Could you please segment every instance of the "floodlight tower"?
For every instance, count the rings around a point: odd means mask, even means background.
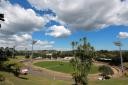
[[[124,72],[123,63],[122,53],[121,49],[122,43],[120,41],[116,41],[115,43],[114,41],[114,45],[119,47],[120,56],[120,60],[122,73]]]

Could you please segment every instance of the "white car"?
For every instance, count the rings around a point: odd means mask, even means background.
[[[29,70],[27,69],[21,69],[20,72],[21,74],[26,75],[28,74]]]

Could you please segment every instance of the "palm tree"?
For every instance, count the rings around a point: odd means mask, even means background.
[[[73,41],[71,42],[72,48],[72,50],[74,50],[75,42]]]
[[[87,39],[88,38],[84,37],[80,39],[80,41],[84,46],[87,42]]]
[[[76,48],[75,51],[75,55],[74,53],[75,57],[72,61],[71,59],[71,63],[74,69],[74,71],[72,75],[76,85],[87,85],[88,84],[88,80],[87,77],[89,72],[91,68],[92,63],[92,59],[95,55],[93,54],[95,54],[95,50],[94,49],[90,44],[91,43],[87,42],[87,38],[85,37],[81,39],[80,38],[80,43],[79,45],[77,41],[77,43],[73,42],[72,43],[73,49]]]

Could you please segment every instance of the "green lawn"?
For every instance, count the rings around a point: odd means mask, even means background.
[[[25,56],[16,56],[16,58],[11,59],[13,58],[9,58],[9,60],[13,62],[14,61],[15,62],[19,62],[21,60],[25,59]]]
[[[4,82],[0,82],[0,85],[71,85],[71,82],[56,80],[49,79],[42,77],[29,75],[25,76],[22,75],[21,77],[23,78],[18,78],[13,75],[14,74],[4,72],[0,72],[6,77],[6,81]]]
[[[118,78],[120,79],[116,79],[104,80],[100,81],[100,80],[95,81],[91,81],[90,80],[89,85],[128,85],[128,78]]]
[[[14,76],[14,75],[10,73],[2,72],[3,75],[6,76],[6,81],[4,82],[0,82],[0,85],[72,85],[72,82],[71,81],[67,81],[53,80],[42,77],[29,75],[25,76],[21,76],[24,78],[25,78],[27,79],[18,78]],[[93,81],[89,81],[89,85],[128,85],[128,78],[121,78],[119,79],[113,79],[100,81],[100,80]]]
[[[72,81],[68,81],[54,80],[52,78],[48,79],[49,78],[44,78],[43,76],[39,76],[31,75],[30,74],[26,76],[21,76],[21,78],[19,78],[15,77],[12,73],[2,72],[0,72],[2,74],[6,77],[6,81],[4,82],[0,82],[0,85],[72,85],[73,82]],[[49,69],[59,71],[61,70],[61,72],[65,72],[70,73],[73,71],[70,64],[67,62],[58,62],[54,61],[50,62],[51,61],[47,62],[49,61],[45,62],[41,62],[35,63],[35,65],[43,67]],[[99,81],[100,80],[93,81],[89,81],[89,85],[128,85],[128,78],[121,78],[119,79],[114,79]],[[97,71],[98,67],[94,66],[93,65],[91,73],[99,72]],[[20,60],[19,58],[18,60]]]
[[[73,71],[73,69],[70,63],[68,62],[52,61],[44,61],[42,62],[38,62],[34,64],[34,65],[48,69],[60,72],[67,73],[72,73]],[[91,70],[90,73],[91,74],[98,73],[98,67],[97,67],[93,65]]]

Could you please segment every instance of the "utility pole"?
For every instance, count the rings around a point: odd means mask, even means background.
[[[121,65],[122,75],[124,71],[123,65],[123,61],[121,48],[122,44],[120,41],[116,41],[118,42],[114,42],[115,46],[118,46],[119,47],[120,59],[120,60]]]

